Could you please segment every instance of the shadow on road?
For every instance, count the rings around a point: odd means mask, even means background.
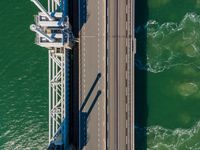
[[[94,82],[87,95],[84,101],[83,102],[82,106],[81,107],[80,111],[83,111],[83,107],[84,108],[92,93],[96,85],[101,77],[101,73],[99,73],[96,78]]]
[[[84,149],[82,148],[87,144],[88,140],[87,131],[87,126],[88,118],[94,107],[98,99],[101,94],[101,93],[100,89],[99,91],[97,91],[96,95],[93,101],[92,102],[92,103],[89,108],[87,112],[85,112],[81,111],[80,114],[80,123],[81,121],[80,126],[80,140],[81,138],[80,145],[80,149]]]
[[[148,0],[136,0],[135,3],[135,32],[136,30],[135,36],[137,40],[137,51],[135,57],[135,149],[138,150],[146,150],[147,148],[147,135],[146,131],[148,115],[147,96],[147,72],[144,68],[143,66],[145,66],[147,62],[147,55],[146,51],[147,47],[147,31],[146,26],[148,19],[149,14],[148,5]]]
[[[92,94],[97,84],[101,77],[101,74],[99,73],[94,81],[85,99],[84,99],[80,109],[80,122],[79,131],[80,131],[79,135],[81,140],[79,144],[81,150],[85,145],[86,145],[88,141],[87,130],[87,124],[88,118],[98,99],[101,94],[101,90],[97,91],[95,98],[90,102],[91,104],[89,108],[89,109],[84,111],[84,109],[86,105],[89,101],[88,101]]]
[[[101,74],[99,73],[94,81],[85,99],[84,99],[80,109],[80,121],[79,132],[80,132],[79,134],[81,141],[79,141],[80,143],[79,142],[80,146],[79,144],[80,149],[81,149],[86,145],[88,140],[87,131],[87,124],[88,118],[98,99],[101,94],[101,92],[102,91],[98,90],[95,97],[92,101],[90,100],[89,102],[89,99],[91,96],[97,84],[101,77]],[[84,109],[87,103],[91,103],[91,104],[89,108],[89,109],[84,111]]]

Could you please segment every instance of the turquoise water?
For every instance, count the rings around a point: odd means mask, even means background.
[[[0,13],[0,150],[9,150],[13,149],[19,150],[32,149],[37,150],[46,149],[48,142],[48,60],[47,56],[48,56],[47,50],[34,45],[34,39],[35,35],[29,30],[29,26],[33,21],[33,14],[36,14],[37,10],[32,3],[28,0],[12,1],[14,0],[1,0],[0,3],[1,8]]]
[[[139,96],[142,92],[138,90],[136,108],[137,149],[162,150],[200,150],[200,0],[147,0],[149,1],[142,0],[140,5],[145,11],[140,11],[140,16],[136,17],[136,35],[138,39],[136,62],[136,74],[140,74],[140,76],[136,75],[137,84],[143,84],[135,87],[140,89],[142,89],[146,96]]]

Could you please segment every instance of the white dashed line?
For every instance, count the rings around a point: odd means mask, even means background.
[[[86,68],[85,60],[86,54],[86,47],[85,32],[85,25],[83,28],[83,97],[85,100],[85,96],[86,82],[85,83],[86,75],[86,70],[85,72]],[[87,135],[86,136],[87,133],[87,130],[85,125],[83,130],[86,131],[85,133],[84,131],[84,135],[83,138],[84,136],[84,141],[86,141],[86,139],[85,139]],[[85,146],[83,149],[85,150]],[[82,119],[85,120],[85,119],[86,118]]]
[[[100,73],[100,63],[99,48],[99,36],[100,28],[99,21],[100,23],[99,19],[99,15],[100,17],[99,12],[99,0],[97,0],[97,19],[98,27],[97,25],[98,29],[97,38],[98,38],[97,43],[97,57],[98,69],[98,73]],[[101,128],[100,124],[101,120],[100,122],[100,113],[99,100],[98,103],[98,149],[102,149],[100,147],[100,126]],[[99,84],[99,80],[98,82],[98,92],[100,88]]]

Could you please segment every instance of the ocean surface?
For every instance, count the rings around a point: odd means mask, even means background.
[[[136,0],[136,35],[137,39],[136,72],[136,132],[137,138],[136,140],[137,150],[200,150],[200,48],[200,0]],[[37,150],[46,149],[48,142],[48,65],[47,50],[35,45],[34,40],[35,35],[29,30],[29,26],[33,21],[33,15],[37,13],[35,6],[28,0],[12,1],[14,0],[1,0],[0,3],[0,68],[0,150]],[[43,4],[47,0],[42,0]]]
[[[38,11],[34,5],[28,0],[0,0],[1,9],[0,10],[0,150],[37,150],[46,149],[48,142],[48,54],[47,50],[35,45],[34,40],[35,35],[30,31],[29,26],[33,22],[33,16]],[[46,0],[41,1],[45,2]]]
[[[136,146],[137,150],[200,150],[200,0],[136,0],[136,26],[135,30],[137,39],[136,70],[136,104]]]

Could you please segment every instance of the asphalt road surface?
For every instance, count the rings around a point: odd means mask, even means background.
[[[86,5],[79,7],[80,9],[86,7],[86,10],[79,10],[80,15],[80,23],[84,18],[83,14],[87,15],[86,16],[86,23],[80,24],[80,31],[79,35],[80,39],[79,55],[80,73],[80,99],[79,103],[80,107],[80,128],[79,141],[80,149],[89,150],[102,150],[106,149],[106,37],[105,39],[106,31],[106,0],[89,0],[84,2],[87,2],[83,4],[80,0],[79,5]]]
[[[133,6],[133,2],[130,0],[109,0],[107,8],[108,19],[107,26],[107,33],[108,37],[107,40],[108,46],[107,44],[108,50],[108,80],[108,107],[107,105],[108,111],[108,149],[115,150],[133,150],[133,146],[134,142],[133,137],[133,93],[133,52],[134,54],[133,47],[133,16],[132,12]]]
[[[84,2],[79,0],[79,20],[80,24],[79,41],[79,82],[80,80],[79,89],[79,106],[80,114],[79,127],[80,125],[79,134],[79,149],[98,150],[133,150],[134,143],[133,134],[134,123],[133,114],[133,57],[134,53],[133,36],[133,4],[132,0],[89,0]],[[86,17],[83,16],[85,13]]]

